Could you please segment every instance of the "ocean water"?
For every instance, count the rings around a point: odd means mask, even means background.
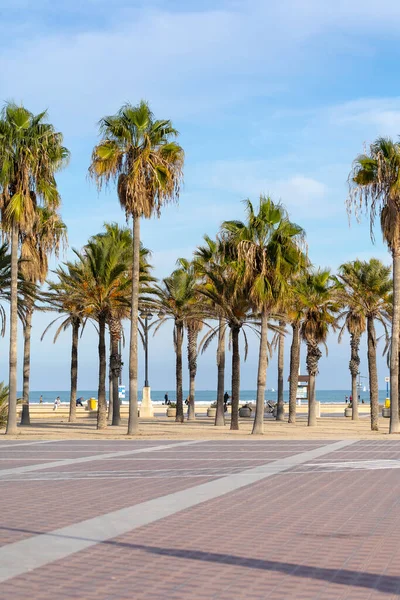
[[[64,390],[42,391],[30,391],[30,403],[39,403],[40,394],[44,397],[42,402],[52,404],[58,395],[63,403],[68,403],[70,394],[69,390]],[[317,390],[316,394],[317,400],[323,403],[344,403],[346,394],[348,396],[352,393],[348,390]],[[216,400],[216,390],[198,390],[196,393],[196,402],[199,404],[209,404]],[[170,401],[176,401],[176,395],[174,390],[151,390],[151,397],[154,404],[162,404],[164,401],[164,396],[167,391]],[[256,390],[240,390],[240,402],[255,402],[256,398]],[[97,398],[97,390],[78,390],[77,397],[82,397],[86,400],[91,397]],[[266,400],[277,401],[277,391],[267,390],[265,396]],[[360,391],[360,402],[363,398],[365,403],[369,403],[369,392]],[[379,390],[379,400],[382,404],[386,397],[386,390]],[[284,401],[288,402],[288,390],[284,390]],[[184,390],[183,396],[185,399],[188,395],[188,390]],[[128,394],[125,399],[121,403],[128,403]],[[141,399],[141,391],[139,391],[139,402]],[[22,392],[18,392],[18,396],[22,396]],[[304,399],[301,403],[305,403]],[[230,393],[229,389],[226,390]]]

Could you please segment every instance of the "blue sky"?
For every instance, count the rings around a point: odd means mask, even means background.
[[[205,232],[214,236],[222,220],[243,217],[242,199],[268,193],[286,205],[293,219],[306,229],[311,260],[317,265],[335,267],[347,259],[376,257],[391,262],[377,230],[377,244],[370,242],[367,219],[360,225],[353,220],[350,229],[346,213],[347,178],[353,158],[378,135],[397,136],[400,132],[400,100],[396,75],[399,58],[400,3],[390,0],[338,0],[332,5],[318,0],[227,0],[223,1],[124,0],[48,1],[0,0],[0,99],[22,102],[32,111],[49,110],[49,119],[63,132],[72,156],[69,167],[59,176],[64,218],[68,226],[70,246],[81,247],[90,235],[100,230],[104,221],[124,221],[114,190],[99,195],[87,175],[91,151],[97,139],[97,122],[103,115],[115,112],[123,102],[147,99],[157,117],[172,119],[186,153],[185,184],[179,205],[166,208],[161,219],[144,222],[142,229],[143,243],[153,251],[153,262],[159,277],[169,274],[179,256],[189,257]],[[65,333],[54,347],[50,338],[40,343],[40,335],[49,319],[49,315],[34,316],[32,372],[32,390],[68,388],[70,333]],[[166,327],[152,342],[151,383],[154,389],[174,389],[174,362],[170,329]],[[347,387],[348,345],[330,338],[328,359],[321,359],[319,385],[323,389]],[[79,388],[90,389],[97,387],[97,345],[95,331],[88,328],[81,341]],[[198,387],[208,389],[215,387],[215,358],[212,348],[199,361]],[[256,383],[257,349],[255,339],[242,373],[242,389],[252,389]],[[7,340],[1,341],[0,376],[6,378]],[[271,360],[267,386],[276,387],[275,359]],[[386,368],[382,358],[379,375],[382,389]],[[366,374],[365,347],[361,369]]]

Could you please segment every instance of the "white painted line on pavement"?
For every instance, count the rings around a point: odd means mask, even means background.
[[[159,451],[164,451],[165,448],[185,446],[199,443],[202,440],[196,440],[194,441],[187,441],[166,445],[138,448],[131,450],[112,452],[105,454],[93,455],[82,457],[64,459],[60,459],[50,462],[23,466],[6,469],[0,469],[0,480],[1,482],[1,477],[14,474],[24,473],[46,469],[54,468],[96,461],[102,460],[106,458],[112,458],[117,459],[120,457],[135,454]]]
[[[107,541],[141,527],[218,497],[264,479],[270,476],[281,473],[311,460],[353,444],[354,440],[343,440],[310,450],[238,473],[230,475],[177,492],[74,524],[51,532],[33,536],[27,539],[0,547],[0,582],[4,581],[36,569],[102,542]]]

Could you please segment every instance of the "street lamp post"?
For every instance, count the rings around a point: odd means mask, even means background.
[[[142,396],[142,400],[140,410],[140,417],[154,417],[154,411],[151,400],[149,381],[148,374],[148,339],[149,323],[153,316],[149,309],[145,308],[140,312],[140,316],[143,327],[143,332],[144,334],[143,339],[144,343],[145,365],[145,378]]]
[[[147,309],[141,312],[140,315],[143,321],[144,337],[144,341],[145,363],[145,378],[144,387],[149,387],[148,374],[148,338],[149,322],[153,316]]]

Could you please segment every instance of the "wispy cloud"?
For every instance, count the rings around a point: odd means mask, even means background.
[[[152,98],[155,109],[180,118],[209,118],[210,112],[217,114],[225,107],[238,104],[247,98],[267,95],[281,84],[283,76],[309,70],[306,58],[316,61],[319,54],[305,44],[325,32],[350,30],[362,33],[368,25],[394,26],[400,22],[400,10],[397,2],[385,1],[378,6],[371,1],[336,2],[334,11],[318,0],[303,2],[284,0],[279,4],[261,1],[220,2],[215,8],[202,9],[198,3],[181,4],[176,10],[166,10],[167,4],[158,2],[115,2],[110,13],[109,4],[102,1],[83,3],[76,1],[58,3],[53,16],[58,26],[52,20],[52,4],[46,1],[32,4],[19,0],[18,9],[23,18],[14,21],[15,31],[7,24],[0,56],[0,83],[3,98],[12,97],[40,109],[45,101],[55,119],[76,132],[93,132],[99,115],[115,110],[124,100],[136,101],[142,96]],[[75,8],[80,17],[75,28],[71,24]],[[5,42],[9,36],[15,40],[15,34],[19,42],[11,45]],[[332,52],[340,40],[332,39]],[[30,15],[36,17],[30,26]]]
[[[324,183],[311,176],[294,172],[286,178],[274,177],[274,165],[265,160],[234,160],[230,161],[216,161],[207,165],[199,164],[193,170],[192,176],[196,179],[196,173],[203,173],[203,177],[199,180],[199,184],[202,188],[212,190],[219,190],[230,193],[236,198],[243,199],[249,197],[256,202],[260,194],[271,195],[276,201],[281,200],[287,206],[289,210],[299,212],[299,210],[307,212],[310,218],[324,217],[337,211],[339,206],[331,203],[328,188]]]

